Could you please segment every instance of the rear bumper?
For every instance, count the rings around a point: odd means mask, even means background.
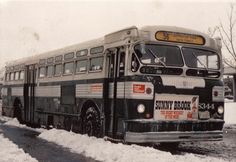
[[[222,130],[224,122],[223,120],[195,121],[163,121],[143,120],[131,120],[126,122],[125,127],[125,134],[124,138],[125,142],[134,143],[147,143],[170,142],[177,142],[198,141],[218,141],[223,139],[223,132]]]

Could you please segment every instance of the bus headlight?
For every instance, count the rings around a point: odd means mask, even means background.
[[[223,114],[224,113],[224,109],[223,106],[219,106],[217,110],[217,111],[219,114]]]
[[[138,114],[139,113],[144,113],[145,109],[145,105],[141,104],[140,103],[137,107]]]

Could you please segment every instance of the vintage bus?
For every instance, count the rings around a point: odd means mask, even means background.
[[[220,39],[214,39],[203,33],[185,28],[166,26],[150,26],[139,28],[134,26],[106,35],[102,38],[37,55],[8,63],[6,67],[4,86],[2,91],[3,101],[2,109],[3,115],[15,117],[21,122],[36,125],[59,128],[70,130],[91,136],[104,137],[129,143],[148,143],[171,142],[217,140],[222,140],[223,136],[222,130],[224,122],[224,89],[222,79],[222,60]]]

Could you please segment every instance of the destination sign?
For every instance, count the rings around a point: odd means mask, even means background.
[[[172,32],[166,31],[158,31],[157,33],[156,31],[155,37],[157,40],[162,41],[174,42],[181,43],[194,44],[199,45],[203,45],[205,44],[205,40],[202,36],[198,35],[189,34],[183,33]]]

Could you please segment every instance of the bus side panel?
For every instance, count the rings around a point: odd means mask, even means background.
[[[6,84],[3,88],[2,101],[2,114],[6,116],[13,117],[14,117],[14,103],[16,99],[20,99],[17,101],[19,101],[21,106],[20,105],[21,111],[21,115],[24,119],[24,104],[23,89],[22,85],[10,85],[6,86]]]

